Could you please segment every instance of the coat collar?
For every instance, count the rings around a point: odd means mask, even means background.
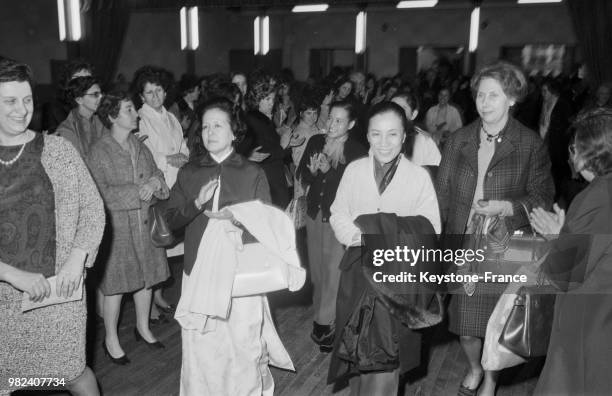
[[[222,164],[222,165],[239,166],[243,164],[245,160],[238,154],[234,150],[227,158],[220,163],[216,162],[208,152],[204,154],[199,158],[198,162],[200,166],[207,167],[215,167]]]
[[[519,136],[515,132],[519,126],[517,121],[513,118],[509,116],[508,121],[501,133],[502,141],[497,144],[494,155],[489,165],[489,169],[494,167],[498,163],[512,153],[518,145]],[[478,170],[478,151],[480,143],[480,131],[481,121],[476,121],[469,126],[470,130],[466,135],[460,150],[475,173],[477,174]]]

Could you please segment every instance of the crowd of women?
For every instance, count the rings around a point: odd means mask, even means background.
[[[359,258],[365,234],[410,226],[414,233],[432,235],[443,245],[457,235],[468,239],[489,218],[502,219],[509,234],[530,226],[551,241],[552,251],[562,248],[575,234],[594,236],[566,269],[549,259],[540,266],[559,290],[548,355],[535,392],[539,395],[604,395],[610,390],[612,311],[610,261],[612,250],[612,113],[603,97],[578,113],[576,101],[567,103],[557,80],[542,81],[542,103],[535,126],[528,121],[533,109],[518,105],[533,100],[534,88],[517,67],[502,61],[482,68],[470,79],[451,80],[446,71],[430,70],[416,86],[397,79],[379,81],[360,72],[333,75],[320,84],[294,84],[288,76],[272,77],[260,72],[201,79],[182,77],[176,99],[168,108],[169,74],[157,66],[142,67],[134,75],[131,94],[117,89],[105,94],[87,63],[73,63],[67,68],[61,100],[45,107],[46,134],[28,129],[35,110],[29,66],[10,60],[0,60],[0,293],[1,379],[28,376],[66,378],[66,388],[74,394],[99,395],[94,373],[85,366],[85,300],[70,298],[80,290],[86,268],[95,265],[97,311],[104,321],[103,351],[113,364],[130,364],[117,332],[122,296],[133,294],[136,316],[135,338],[153,349],[165,348],[151,330],[151,323],[175,308],[164,300],[162,283],[170,277],[167,259],[173,252],[154,246],[149,235],[151,205],[161,211],[172,230],[184,232],[183,291],[201,281],[204,322],[195,333],[192,320],[185,326],[181,301],[177,317],[183,328],[183,362],[180,391],[184,395],[272,395],[275,387],[267,364],[294,368],[274,328],[265,295],[237,297],[210,280],[220,276],[202,253],[224,243],[209,231],[220,229],[237,230],[245,246],[275,233],[273,240],[287,238],[274,229],[263,230],[242,205],[258,199],[265,207],[290,209],[294,227],[305,226],[308,270],[313,287],[313,323],[311,337],[322,352],[332,352],[328,382],[348,382],[354,395],[396,395],[401,375],[420,365],[421,331],[406,325],[401,308],[390,308],[364,278]],[[507,284],[475,283],[449,296],[448,329],[458,336],[469,365],[457,391],[460,396],[496,394],[498,372],[484,370],[481,361],[488,320]],[[23,298],[41,303],[55,296],[72,301],[21,312]],[[289,266],[289,288],[293,290],[304,280],[301,268]],[[16,389],[0,383],[0,393]],[[573,177],[582,177],[588,187],[581,186]],[[214,315],[222,306],[226,315]],[[278,224],[289,221],[283,214]]]

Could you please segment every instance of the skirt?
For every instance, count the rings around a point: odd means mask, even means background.
[[[0,394],[9,390],[17,390],[17,388],[9,388],[6,379],[10,377],[47,377],[64,379],[66,383],[75,379],[82,374],[86,366],[85,348],[86,344],[86,303],[85,296],[82,300],[35,309],[24,313],[21,312],[21,301],[0,301],[0,339],[0,355],[2,359],[0,366]]]

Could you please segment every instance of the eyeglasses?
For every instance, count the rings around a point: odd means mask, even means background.
[[[103,96],[103,93],[99,91],[98,92],[88,93],[85,94],[85,96],[90,96],[96,99],[97,99]]]

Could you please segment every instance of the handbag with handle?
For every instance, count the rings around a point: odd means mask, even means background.
[[[249,244],[244,244],[242,250],[237,250],[237,266],[232,289],[232,297],[240,297],[267,293],[289,288],[287,264],[281,258],[270,252],[260,243],[251,243]]]
[[[551,285],[545,285],[539,280],[538,284],[530,286],[522,286],[518,291],[511,311],[499,338],[499,343],[521,357],[528,358],[546,355],[550,338],[552,327],[556,294],[556,289]]]
[[[150,239],[154,246],[162,248],[169,247],[175,242],[175,238],[163,215],[162,210],[155,205],[151,205],[148,210],[150,226]]]

